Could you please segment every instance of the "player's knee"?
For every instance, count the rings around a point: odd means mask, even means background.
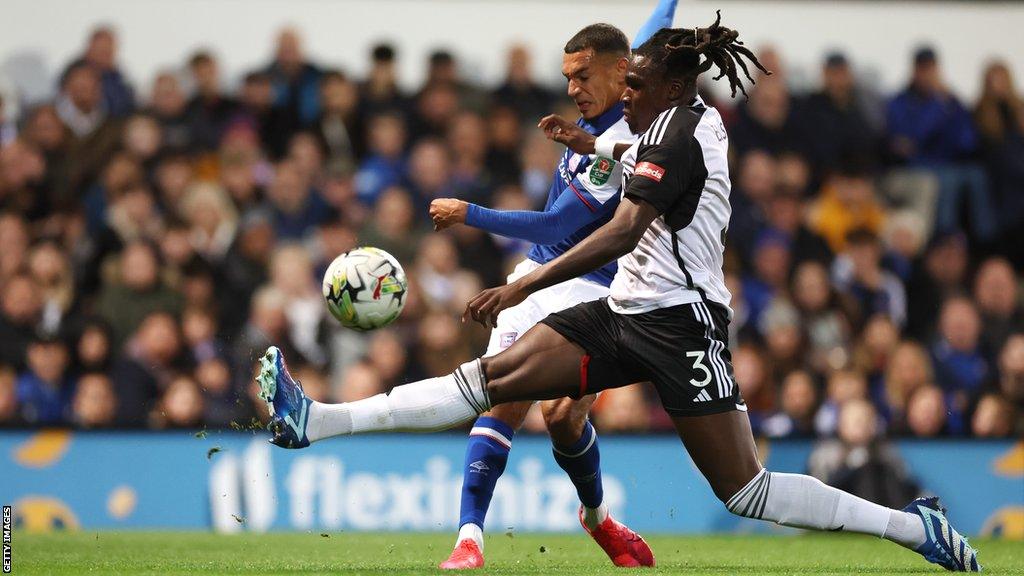
[[[486,377],[486,388],[489,400],[492,406],[497,406],[515,400],[514,391],[514,387],[515,379],[513,375],[514,371],[504,363],[497,360],[484,358],[482,361],[483,370]]]
[[[522,425],[533,402],[511,402],[495,406],[488,412],[480,415],[486,416],[500,421],[514,430],[518,430]]]
[[[586,412],[574,409],[574,403],[567,400],[543,404],[542,412],[546,426],[553,441],[558,444],[570,445],[576,442],[582,434],[586,419]]]
[[[512,368],[511,363],[504,360],[499,356],[481,358],[481,369],[486,380],[487,391],[492,405],[497,405],[503,401],[503,395],[506,388],[505,383]]]
[[[488,383],[506,377],[516,369],[517,362],[503,354],[496,355],[498,356],[484,357],[480,359],[481,369]]]

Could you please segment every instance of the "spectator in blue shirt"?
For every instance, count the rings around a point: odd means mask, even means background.
[[[117,55],[117,39],[113,28],[102,26],[92,31],[84,54],[65,68],[62,78],[78,65],[86,64],[93,68],[100,76],[103,106],[107,114],[112,117],[122,117],[127,116],[135,110],[135,99],[133,89],[129,86],[121,72],[117,67],[116,59]]]
[[[396,113],[379,114],[370,120],[367,133],[369,153],[360,165],[355,177],[356,194],[361,202],[368,205],[373,205],[383,190],[400,183],[404,175],[406,163],[404,152],[407,140],[407,132],[404,120]]]
[[[787,375],[783,381],[780,394],[781,410],[764,420],[762,430],[766,436],[773,438],[800,438],[813,437],[815,433],[814,426],[814,417],[818,406],[817,387],[813,378],[810,373],[804,370],[795,370]]]
[[[937,382],[949,395],[963,392],[973,397],[981,388],[988,376],[989,367],[980,345],[981,319],[975,306],[967,297],[952,297],[943,304],[940,315],[938,335],[931,348]]]
[[[754,327],[759,325],[761,314],[767,309],[774,297],[785,290],[792,259],[792,242],[784,233],[766,227],[759,235],[752,253],[753,273],[745,276],[742,281],[742,290],[749,312],[749,321]]]
[[[277,238],[295,240],[305,237],[313,228],[326,220],[330,212],[326,203],[312,187],[293,160],[284,160],[277,164],[273,178],[267,190],[267,195],[271,205],[272,215]]]
[[[910,85],[890,102],[887,115],[890,149],[896,158],[910,165],[931,167],[942,166],[969,156],[977,148],[977,137],[969,113],[943,83],[936,53],[931,47],[922,47],[915,52],[913,62],[913,73]]]
[[[980,166],[971,162],[978,148],[978,137],[970,114],[943,83],[936,53],[932,47],[921,47],[914,53],[913,73],[910,85],[889,103],[887,114],[889,149],[895,160],[911,167],[929,170],[935,174],[939,182],[939,197],[935,224],[938,231],[945,232],[959,228],[960,204],[966,202],[970,210],[972,229],[978,239],[989,240],[997,230],[986,174]]]
[[[53,335],[46,334],[37,336],[29,346],[27,356],[27,368],[19,377],[16,384],[18,401],[25,421],[39,425],[53,425],[62,423],[67,420],[70,403],[74,393],[74,382],[67,374],[69,355],[65,344]]]
[[[319,117],[321,107],[320,82],[321,70],[305,60],[299,35],[294,29],[284,29],[279,33],[274,61],[264,71],[269,77],[273,86],[275,106],[283,108],[296,117],[301,127],[308,127]]]
[[[883,269],[881,265],[883,250],[879,237],[867,228],[857,228],[846,236],[847,250],[837,258],[833,265],[833,276],[838,289],[858,304],[860,320],[864,320],[876,314],[881,314],[888,318],[898,327],[902,328],[906,324],[907,310],[906,295],[903,285],[895,275]]]

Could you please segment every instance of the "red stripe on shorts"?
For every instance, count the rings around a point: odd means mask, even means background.
[[[579,398],[582,398],[586,393],[588,385],[588,366],[591,357],[586,354],[581,358],[580,369],[580,389]]]

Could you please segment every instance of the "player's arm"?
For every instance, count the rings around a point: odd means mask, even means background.
[[[435,230],[441,230],[460,223],[506,237],[521,239],[537,244],[554,244],[605,214],[604,205],[599,202],[577,182],[573,182],[570,187],[563,191],[552,206],[546,211],[506,210],[491,209],[456,199],[445,198],[432,201],[430,208],[430,215],[434,223]]]
[[[594,160],[560,192],[554,203],[543,211],[525,211],[495,210],[453,199],[439,199],[432,202],[429,212],[437,230],[443,229],[454,224],[461,223],[507,237],[522,239],[541,245],[553,244],[562,240],[584,226],[607,216],[613,211],[620,194],[621,164],[610,160],[598,158]]]
[[[607,134],[597,137],[587,132],[575,123],[569,121],[557,114],[553,114],[543,117],[537,127],[542,129],[548,138],[564,145],[574,152],[584,155],[598,155],[612,158],[618,161],[633,142],[619,142],[613,139],[615,134]]]
[[[654,11],[638,32],[632,44],[632,49],[636,49],[649,39],[659,30],[663,28],[671,28],[673,21],[677,3],[677,0],[659,0],[659,1]]]
[[[596,269],[630,252],[638,243],[651,222],[659,215],[657,209],[645,201],[627,196],[619,205],[612,220],[597,230],[564,254],[517,281],[502,287],[483,291],[468,303],[463,319],[468,315],[485,326],[496,326],[499,311],[522,302],[530,293],[577,277]]]
[[[648,202],[632,196],[627,196],[619,205],[612,220],[589,236],[561,257],[554,260],[547,266],[538,269],[529,278],[523,277],[520,289],[528,294],[582,275],[600,267],[630,252],[635,248],[653,220],[659,216],[657,208]]]
[[[501,287],[485,290],[468,302],[463,319],[468,315],[485,326],[495,326],[499,312],[524,300],[529,294],[579,276],[598,268],[630,252],[635,248],[654,219],[663,214],[677,201],[692,202],[694,210],[700,196],[680,199],[689,168],[689,141],[672,145],[646,146],[641,152],[633,176],[628,182],[624,196],[611,220],[567,252],[514,282]]]

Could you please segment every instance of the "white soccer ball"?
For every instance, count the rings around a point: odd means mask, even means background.
[[[394,321],[402,311],[408,286],[404,271],[398,261],[392,255],[381,249],[370,247],[359,247],[337,257],[328,268],[323,279],[323,294],[329,311],[344,326],[360,331],[367,331],[383,327]]]

